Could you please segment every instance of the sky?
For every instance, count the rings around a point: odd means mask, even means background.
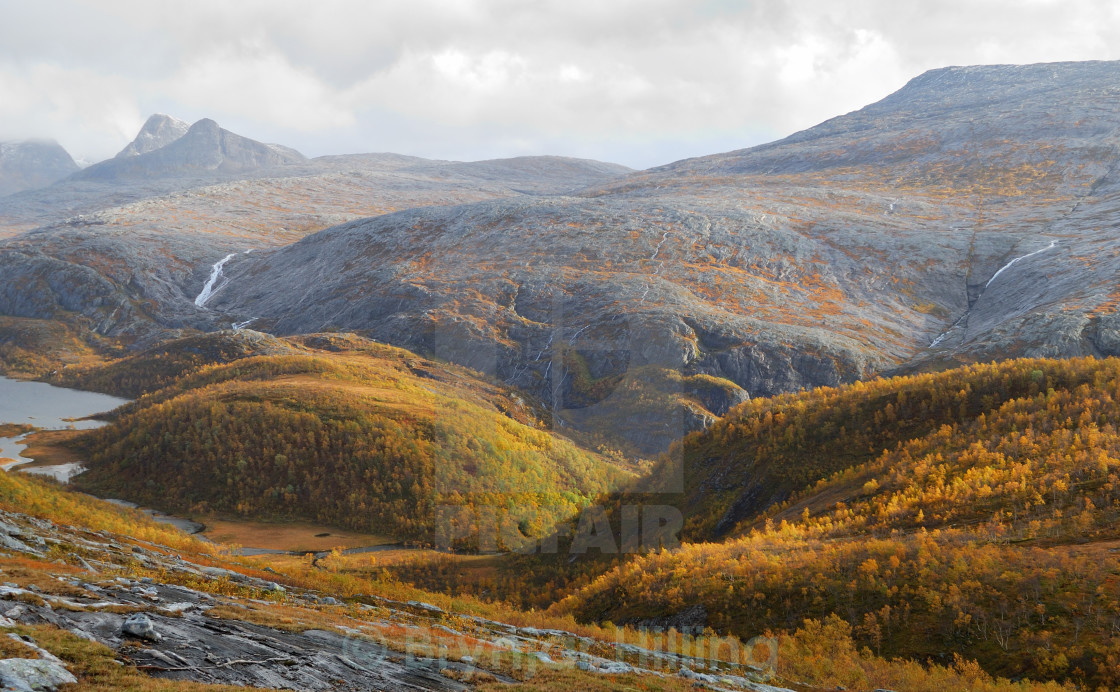
[[[74,157],[91,163],[112,156],[130,141],[150,114],[160,112],[191,122],[207,117],[244,136],[294,147],[309,156],[346,153],[391,152],[443,159],[468,160],[546,154],[593,158],[642,168],[771,141],[881,99],[925,70],[952,65],[1120,59],[1120,3],[1115,0],[195,0],[0,0],[0,141],[43,137],[59,141]]]

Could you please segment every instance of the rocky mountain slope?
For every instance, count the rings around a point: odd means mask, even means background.
[[[1116,219],[1120,72],[1113,62],[1017,67],[948,68],[923,75],[886,100],[771,145],[683,162],[627,177],[571,196],[413,210],[339,226],[274,252],[255,254],[227,270],[231,284],[208,306],[283,334],[342,327],[470,365],[571,409],[606,400],[576,403],[580,367],[608,391],[642,365],[723,378],[758,396],[844,382],[917,363],[1006,355],[1108,354],[1117,350],[1114,288],[1120,257],[1106,245]]]
[[[80,169],[67,151],[54,141],[22,141],[20,142],[0,142],[0,198],[25,190],[45,187],[76,172]]]
[[[501,690],[518,681],[524,690],[615,688],[629,686],[672,692],[703,688],[781,692],[788,688],[764,684],[774,676],[757,664],[723,661],[699,651],[686,651],[680,640],[649,649],[632,629],[615,641],[593,626],[576,632],[551,627],[564,621],[536,618],[539,627],[524,623],[523,614],[390,585],[386,591],[375,583],[303,563],[269,565],[268,559],[234,559],[218,547],[151,521],[147,516],[15,474],[0,473],[0,564],[4,577],[0,594],[0,674],[6,688],[56,690],[69,683],[94,692],[130,689],[176,692],[241,688],[318,690]],[[505,612],[514,622],[493,618]]]
[[[183,328],[227,328],[229,321],[194,304],[217,262],[228,254],[283,245],[333,224],[401,209],[559,192],[615,177],[630,170],[610,164],[557,157],[540,157],[467,163],[434,161],[388,154],[336,156],[272,165],[276,156],[288,161],[286,153],[226,132],[207,122],[160,148],[130,156],[126,152],[154,146],[175,124],[163,116],[153,116],[133,144],[118,157],[96,165],[89,175],[73,177],[48,188],[7,197],[0,206],[0,239],[0,263],[14,280],[4,285],[0,313],[19,317],[68,320],[89,331],[143,344],[178,334]],[[224,168],[257,163],[266,167],[232,173]]]

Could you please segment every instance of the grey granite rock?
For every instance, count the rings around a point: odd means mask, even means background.
[[[117,154],[116,158],[125,158],[142,155],[161,148],[177,140],[187,133],[190,127],[188,123],[164,114],[155,114],[149,117],[134,140]]]
[[[126,618],[121,626],[121,634],[129,636],[155,642],[161,641],[163,637],[156,629],[152,621],[146,614],[140,613],[134,613]]]
[[[77,678],[65,668],[61,662],[41,659],[0,659],[0,690],[7,692],[52,692],[63,685],[78,683]]]

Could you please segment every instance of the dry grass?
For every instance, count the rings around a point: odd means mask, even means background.
[[[34,429],[33,426],[26,424],[1,423],[0,426],[0,437],[11,438],[30,432]]]
[[[64,446],[66,441],[78,435],[81,431],[67,430],[58,430],[56,431],[38,431],[27,437],[25,441],[28,447],[21,454],[28,458],[34,459],[34,463],[23,466],[28,468],[59,465],[84,461],[81,457],[72,450]]]
[[[199,519],[206,527],[203,536],[212,541],[226,545],[298,552],[315,552],[328,551],[337,548],[350,548],[374,546],[392,543],[392,539],[384,536],[360,533],[319,524],[303,522],[285,522],[279,523],[222,519],[214,517],[205,517]]]
[[[610,692],[620,690],[663,692],[692,692],[697,689],[691,681],[678,678],[660,678],[648,675],[642,676],[632,674],[618,675],[604,675],[567,669],[563,670],[548,669],[541,671],[524,681],[511,685],[498,682],[480,685],[475,689],[479,692],[530,692],[560,690],[577,690],[581,692]]]

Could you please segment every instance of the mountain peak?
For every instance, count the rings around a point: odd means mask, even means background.
[[[24,190],[47,186],[78,170],[78,166],[67,151],[54,140],[29,140],[14,142],[0,142],[0,197]]]
[[[78,176],[83,179],[113,180],[117,179],[211,175],[225,176],[248,173],[276,166],[302,162],[306,160],[300,153],[288,148],[264,144],[223,129],[212,119],[204,118],[190,125],[164,115],[155,115],[149,119],[137,139],[141,145],[134,154],[127,154],[127,149],[115,158],[95,165],[80,172]],[[159,143],[164,139],[170,140],[161,146],[145,151],[139,150]]]
[[[118,154],[116,158],[126,158],[141,155],[161,148],[175,141],[187,133],[189,127],[187,123],[165,114],[154,114],[148,118],[135,139]]]
[[[217,122],[212,119],[204,118],[189,126],[188,134],[193,133],[217,133],[221,131],[221,129]]]

